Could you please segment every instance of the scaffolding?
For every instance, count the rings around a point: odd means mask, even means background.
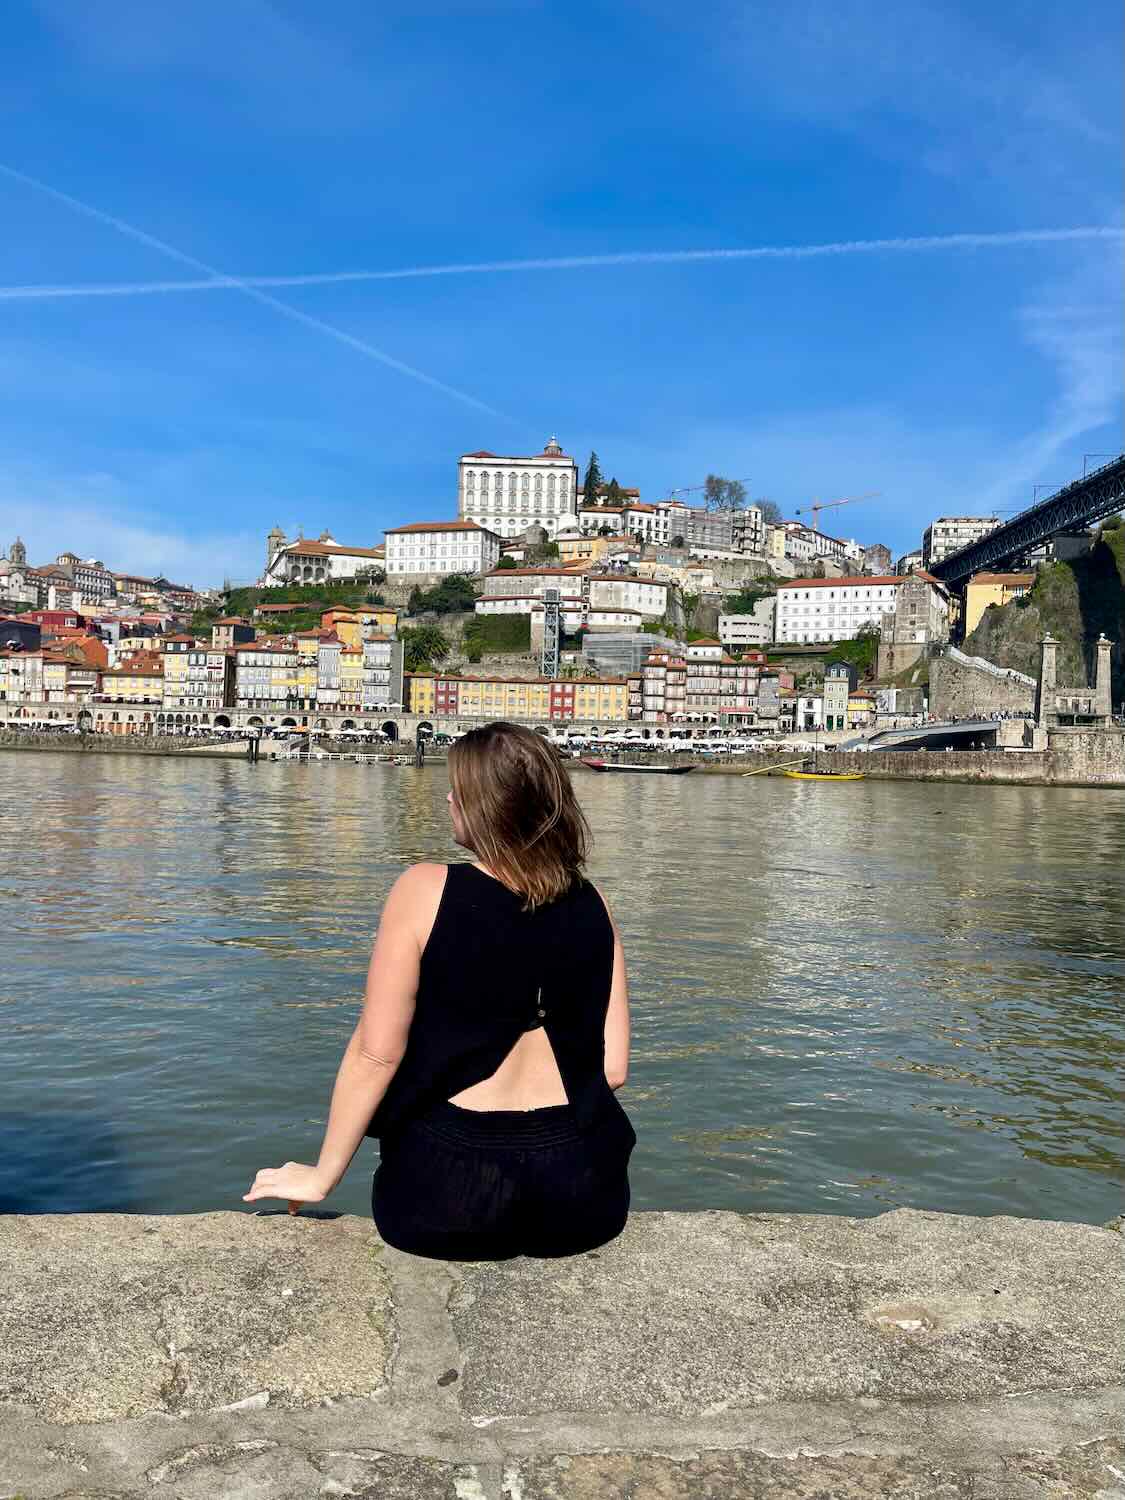
[[[541,675],[546,678],[557,679],[559,675],[560,655],[560,591],[556,588],[544,590],[543,599],[544,614],[543,625],[543,640],[541,658]]]

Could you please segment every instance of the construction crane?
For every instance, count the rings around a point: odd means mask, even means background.
[[[817,521],[820,511],[875,497],[883,492],[867,492],[863,494],[851,497],[845,497],[829,502],[822,503],[815,499],[812,505],[805,510],[811,510],[812,518],[812,531],[818,531]],[[798,508],[794,513],[798,516],[806,512]]]

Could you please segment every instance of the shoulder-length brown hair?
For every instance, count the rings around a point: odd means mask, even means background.
[[[580,877],[590,841],[589,827],[573,793],[567,768],[561,756],[542,736],[522,726],[498,720],[471,731],[455,742],[448,755],[449,776],[471,849],[488,869],[513,891],[525,897],[525,910],[533,910],[565,894]]]

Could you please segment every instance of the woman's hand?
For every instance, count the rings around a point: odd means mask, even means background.
[[[264,1198],[289,1199],[291,1213],[296,1213],[301,1204],[323,1201],[330,1191],[316,1167],[289,1161],[279,1168],[259,1170],[249,1191],[243,1195],[243,1201],[252,1202]]]

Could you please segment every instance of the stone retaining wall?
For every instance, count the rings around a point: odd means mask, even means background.
[[[158,1217],[116,1214],[0,1216],[0,1495],[38,1500],[313,1500],[775,1500],[1119,1500],[1125,1492],[1125,1242],[1110,1227],[897,1210],[874,1218],[719,1212],[635,1212],[620,1237],[585,1256],[460,1264],[413,1258],[383,1245],[368,1220],[346,1215],[231,1212]]]
[[[990,710],[1033,711],[1035,706],[1035,686],[1021,679],[998,675],[1003,669],[992,672],[947,655],[934,655],[929,664],[929,711],[939,720],[987,716]]]

